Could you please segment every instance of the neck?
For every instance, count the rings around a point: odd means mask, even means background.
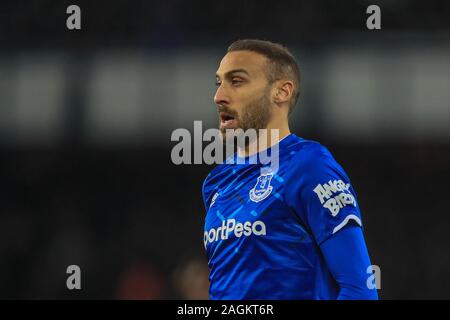
[[[259,132],[256,140],[252,141],[247,145],[243,148],[238,148],[238,153],[239,157],[247,157],[262,151],[271,147],[287,136],[291,133],[287,122],[286,122],[279,125],[269,123],[269,125],[264,129],[267,129],[267,134],[259,135]]]

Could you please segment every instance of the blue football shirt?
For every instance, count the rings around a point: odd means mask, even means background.
[[[351,222],[362,227],[360,212],[355,193],[348,177],[341,166],[336,162],[328,150],[319,143],[301,138],[291,133],[278,143],[279,165],[276,171],[261,171],[262,163],[228,164],[220,164],[210,172],[203,184],[203,199],[207,211],[204,228],[204,244],[208,259],[210,287],[210,299],[336,299],[339,289],[326,265],[319,246]]]

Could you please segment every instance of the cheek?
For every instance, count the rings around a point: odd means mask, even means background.
[[[252,85],[248,84],[244,86],[236,89],[232,94],[232,99],[233,101],[232,106],[234,110],[238,113],[239,117],[241,117],[243,112],[245,112],[246,108],[253,103],[261,98],[262,95],[267,94],[264,86],[260,85]]]
[[[241,114],[245,107],[248,103],[248,97],[245,95],[235,95],[232,100],[233,102],[231,105],[232,108],[236,113]]]

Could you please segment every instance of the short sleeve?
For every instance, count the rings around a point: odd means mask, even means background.
[[[334,234],[352,222],[362,227],[361,215],[357,201],[355,192],[347,175],[339,164],[335,160],[327,149],[318,143],[315,143],[303,150],[299,150],[295,156],[291,159],[291,166],[292,170],[286,185],[286,201],[287,203],[312,232],[314,237],[319,245],[329,238]]]

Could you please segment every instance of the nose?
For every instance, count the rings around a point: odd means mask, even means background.
[[[225,88],[224,87],[222,83],[221,85],[219,85],[216,91],[214,98],[214,102],[218,105],[228,105],[230,102],[230,100]]]

